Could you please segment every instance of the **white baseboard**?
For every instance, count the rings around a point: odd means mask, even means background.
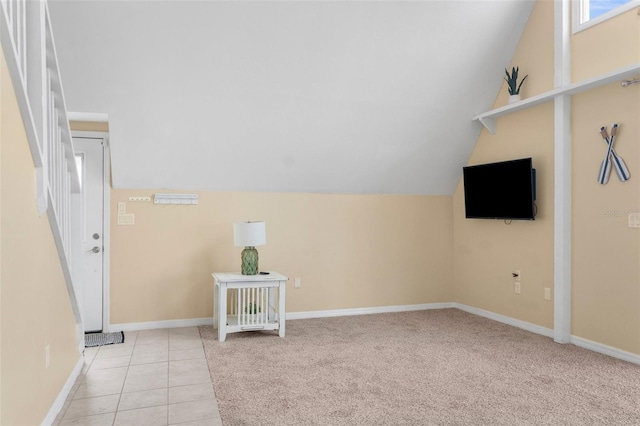
[[[81,372],[84,365],[84,357],[82,354],[79,359],[53,404],[42,423],[43,426],[51,426],[55,421],[57,416],[63,407],[65,402],[67,399],[72,388]]]
[[[455,302],[448,302],[444,303],[434,303],[363,308],[297,312],[286,312],[286,320],[306,319],[331,317],[425,310],[454,308],[548,337],[553,338],[553,330],[517,319]],[[161,321],[115,324],[111,324],[109,329],[113,331],[128,331],[196,326],[203,325],[212,325],[213,318],[203,318]],[[640,355],[632,353],[572,335],[569,342],[579,347],[629,362],[640,365]],[[44,420],[41,425],[46,426],[52,425],[65,402],[84,365],[84,357],[81,356]]]
[[[443,303],[432,303],[361,308],[295,312],[286,312],[286,320],[306,319],[332,317],[414,311],[421,310],[454,308],[541,335],[551,338],[554,338],[554,330],[531,323],[456,302],[445,302]],[[204,325],[212,325],[213,318],[202,318],[118,324],[110,324],[109,331],[129,331],[166,328],[186,327]],[[628,352],[599,343],[575,336],[571,336],[570,343],[583,348],[632,363],[640,364],[640,355]]]
[[[554,337],[554,331],[551,329],[488,311],[457,303],[453,303],[454,307],[463,311],[484,317],[538,334],[552,338]],[[571,335],[569,343],[579,347],[629,362],[637,364],[640,364],[640,355],[621,350],[610,346]]]
[[[213,325],[213,317],[207,317],[205,318],[184,319],[178,320],[152,321],[150,322],[125,323],[121,324],[110,324],[108,329],[112,332],[123,331],[130,331],[154,329],[170,328],[189,327],[203,325]]]
[[[452,303],[453,307],[469,313],[487,318],[538,334],[553,338],[554,334],[553,330],[548,328],[506,316],[481,309],[458,303]]]
[[[409,305],[402,305],[362,308],[343,309],[333,310],[310,311],[302,312],[286,312],[286,320],[307,319],[316,318],[333,317],[359,315],[398,312],[415,311],[420,310],[453,308],[455,304],[447,302],[448,303],[432,303]]]
[[[572,335],[570,338],[570,343],[583,348],[632,363],[640,364],[640,355],[621,350],[616,348]]]

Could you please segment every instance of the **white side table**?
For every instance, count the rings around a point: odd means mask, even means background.
[[[212,273],[215,284],[213,305],[214,309],[213,318],[214,328],[218,327],[218,341],[223,343],[228,333],[256,330],[279,330],[279,337],[285,337],[285,285],[288,278],[276,272],[271,272],[267,275],[243,275],[239,273]],[[275,294],[276,290],[278,294],[278,305],[277,312],[274,304],[276,299]]]

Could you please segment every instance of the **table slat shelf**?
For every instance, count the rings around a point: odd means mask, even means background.
[[[278,330],[280,338],[285,336],[285,285],[288,278],[276,272],[271,272],[266,275],[242,275],[238,273],[212,273],[215,285],[214,294],[214,314],[213,322],[218,331],[218,341],[224,342],[228,333],[261,330]],[[276,292],[278,304],[276,308]]]

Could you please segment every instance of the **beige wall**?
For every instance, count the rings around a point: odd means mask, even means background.
[[[640,212],[640,86],[622,88],[617,82],[573,97],[572,149],[573,155],[572,227],[573,235],[572,334],[635,353],[640,353],[640,230],[628,228],[627,212]],[[615,151],[625,160],[632,176],[630,180],[623,183],[618,180],[613,169],[608,185],[600,185],[597,181],[598,170],[606,154],[606,146],[598,132],[601,126],[611,127],[612,123],[620,123],[620,130],[614,142]]]
[[[105,132],[109,132],[109,127],[108,123],[104,122],[96,122],[74,121],[70,121],[69,125],[72,130],[79,131],[86,131]]]
[[[640,87],[621,88],[618,82],[575,96],[572,100],[572,239],[573,247],[572,270],[572,335],[638,354],[640,350],[640,236],[636,229],[628,229],[626,213],[640,208],[640,194],[637,174],[640,167],[639,141]],[[454,197],[454,284],[456,301],[547,327],[553,328],[553,303],[544,300],[544,286],[553,289],[553,103],[543,105],[501,117],[497,121],[497,135],[492,135],[483,130],[469,162],[473,164],[532,155],[538,174],[538,215],[535,222],[515,222],[507,227],[500,221],[465,220],[462,184],[458,187]],[[581,80],[636,63],[639,59],[638,15],[635,10],[572,36],[573,80]],[[551,89],[553,82],[553,2],[540,1],[536,4],[512,62],[528,75],[526,97]],[[599,185],[596,180],[599,166],[604,157],[606,147],[598,132],[600,126],[610,126],[615,121],[622,125],[616,148],[626,161],[633,177],[629,182],[620,183],[613,174],[609,185]],[[522,269],[522,295],[516,295],[510,272],[514,269]],[[507,96],[503,87],[495,106],[505,105]],[[532,87],[538,76],[544,81]]]
[[[461,303],[553,329],[553,303],[544,299],[544,287],[553,288],[553,105],[545,104],[526,111],[512,114],[499,120],[497,135],[491,135],[484,130],[468,164],[474,164],[528,157],[533,157],[533,165],[537,170],[537,203],[538,211],[535,221],[512,221],[510,225],[501,220],[465,219],[463,185],[459,184],[454,196],[454,267],[455,301]],[[512,273],[516,270],[521,270],[521,294],[515,294]]]
[[[533,157],[533,165],[537,170],[537,200],[538,212],[535,221],[514,221],[509,225],[499,220],[465,219],[463,186],[461,181],[454,195],[454,272],[455,300],[461,303],[546,327],[553,328],[553,303],[544,299],[544,287],[553,287],[553,104],[549,103],[502,117],[497,120],[497,134],[493,135],[483,128],[468,164],[474,164],[528,157]],[[529,75],[520,94],[525,98],[553,89],[553,2],[542,1],[536,3],[510,66],[519,66],[522,73]],[[516,270],[521,270],[521,294],[515,294],[512,273]],[[496,101],[496,107],[506,104],[508,94],[504,85]]]
[[[128,202],[129,196],[152,196],[154,191],[112,190],[111,295],[111,323],[121,323],[207,317],[212,315],[212,271],[239,271],[241,248],[233,247],[233,221],[265,220],[267,225],[267,244],[259,248],[261,269],[278,271],[292,278],[287,285],[287,312],[294,312],[413,304],[451,301],[452,263],[452,212],[451,197],[257,193],[233,193],[201,192],[198,206],[157,206],[152,203]],[[117,202],[127,202],[127,212],[135,214],[136,225],[116,225]],[[293,289],[293,277],[301,277],[301,289]]]
[[[572,102],[572,329],[573,335],[635,353],[640,355],[640,231],[627,227],[627,212],[640,209],[640,151],[638,145],[640,138],[640,85],[623,88],[617,82],[606,86],[574,96]],[[640,22],[639,7],[572,36],[572,81],[579,81],[640,62]],[[615,148],[626,162],[632,177],[629,182],[620,183],[613,172],[608,185],[598,185],[597,180],[598,171],[606,152],[606,146],[598,132],[601,126],[611,127],[614,122],[620,123],[620,133],[615,142]]]
[[[42,422],[79,359],[76,344],[76,328],[53,238],[47,217],[39,217],[35,203],[35,172],[24,129],[3,54],[1,56],[0,98],[0,202],[2,206],[0,224],[0,325],[1,329],[0,338],[0,404],[1,410],[0,425],[34,425]],[[45,345],[51,348],[51,366],[45,370]]]
[[[636,8],[604,22],[573,35],[571,39],[572,51],[571,63],[572,81],[576,82],[586,79],[595,77],[601,74],[640,62],[640,16],[638,12],[640,8]]]

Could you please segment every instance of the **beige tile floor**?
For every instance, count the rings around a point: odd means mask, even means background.
[[[142,425],[146,426],[161,425],[222,425],[212,384],[201,341],[197,327],[150,330],[125,332],[125,343],[85,349],[85,365],[55,422],[54,426],[71,425]]]

